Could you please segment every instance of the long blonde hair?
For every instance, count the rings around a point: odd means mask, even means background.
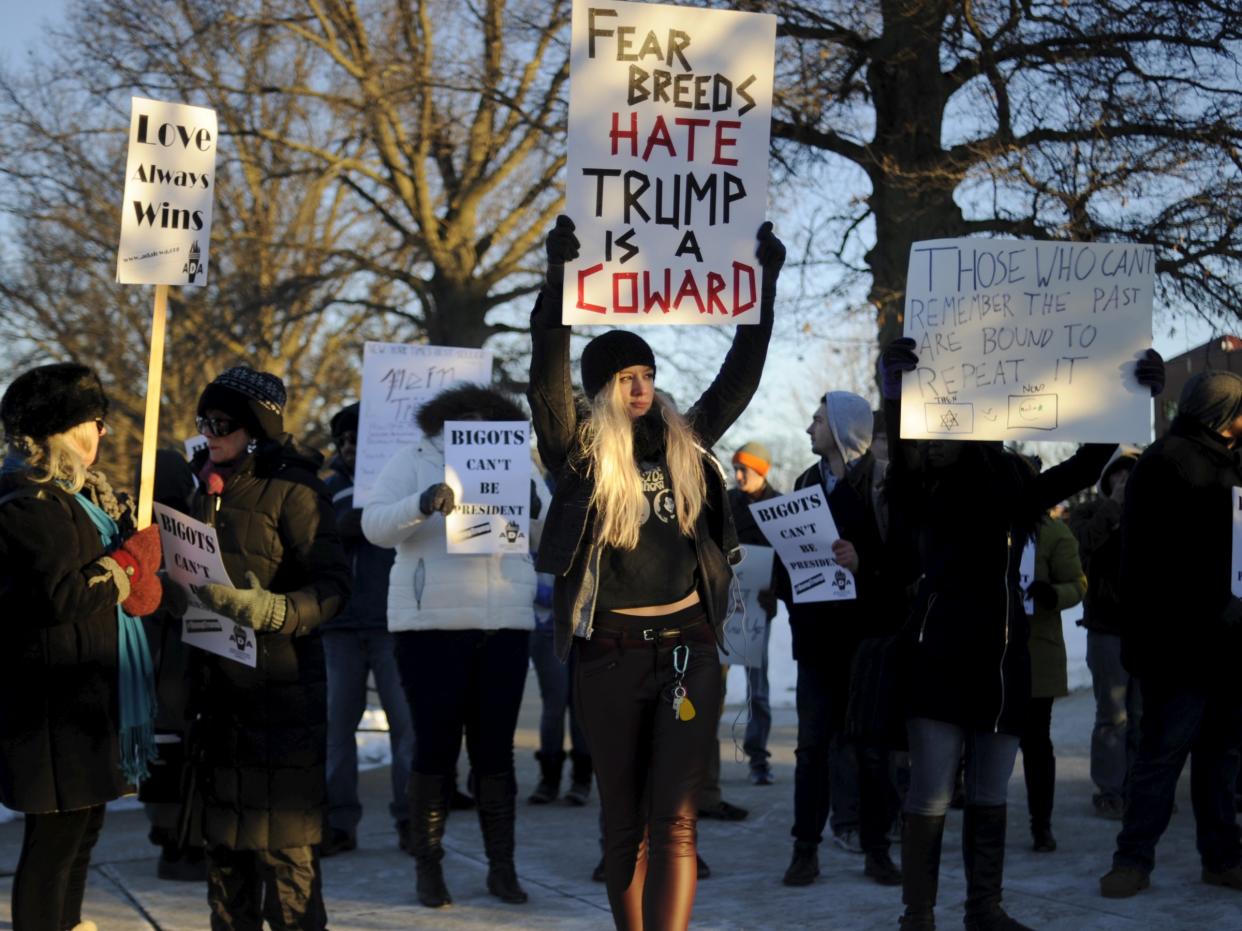
[[[26,436],[9,437],[9,446],[11,451],[26,461],[28,479],[37,484],[56,482],[74,495],[83,489],[88,477],[88,467],[83,454],[89,447],[91,439],[98,434],[98,428],[93,421],[87,421],[54,435],[39,440]]]
[[[634,451],[634,422],[630,417],[619,379],[615,377],[590,400],[590,415],[582,425],[582,454],[593,482],[591,504],[598,516],[596,531],[598,539],[605,544],[620,549],[634,549],[638,544],[640,529],[648,508]],[[665,456],[674,497],[679,528],[683,534],[691,536],[707,495],[701,450],[692,429],[672,404],[657,391],[653,402],[665,425]]]

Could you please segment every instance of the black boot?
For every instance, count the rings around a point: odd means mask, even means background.
[[[535,754],[540,766],[541,775],[539,783],[527,800],[532,804],[546,804],[552,802],[558,797],[565,755],[564,751],[546,752],[540,751]]]
[[[1031,931],[1031,929],[1008,916],[1001,907],[1007,806],[967,806],[964,813],[963,830],[963,854],[967,884],[965,931]]]
[[[412,773],[410,784],[410,817],[409,840],[410,852],[416,859],[417,895],[421,904],[430,908],[439,908],[451,904],[452,900],[444,881],[441,864],[444,855],[442,843],[448,812],[447,800],[452,780],[451,776],[432,775]]]
[[[516,786],[513,774],[512,772],[476,777],[476,801],[485,850],[489,865],[487,884],[489,893],[507,903],[519,904],[527,902],[527,895],[518,883],[514,863],[514,833],[516,810]]]
[[[592,759],[589,753],[574,750],[571,752],[572,766],[572,779],[571,786],[565,796],[566,802],[579,806],[585,805],[590,796],[593,773]]]
[[[937,898],[938,882],[945,817],[910,814],[906,813],[903,818],[901,858],[902,896],[905,912],[898,926],[905,931],[934,931],[934,908]]]
[[[818,844],[813,842],[795,841],[793,857],[782,881],[785,885],[796,886],[811,885],[820,874],[818,859]]]

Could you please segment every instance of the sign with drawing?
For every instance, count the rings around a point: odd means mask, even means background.
[[[741,546],[742,560],[732,568],[738,584],[738,597],[734,599],[733,610],[726,621],[723,632],[724,645],[729,652],[720,658],[727,664],[758,668],[763,665],[768,621],[766,614],[758,600],[759,592],[771,588],[774,556],[774,548],[750,544]]]

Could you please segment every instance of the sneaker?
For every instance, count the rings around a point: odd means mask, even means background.
[[[567,803],[574,806],[585,806],[589,800],[591,789],[591,782],[572,782],[570,787],[565,794],[564,798]]]
[[[709,808],[700,808],[698,812],[698,818],[727,821],[738,821],[745,820],[748,816],[748,810],[732,804],[722,799],[718,804]]]
[[[1219,871],[1212,871],[1205,868],[1202,872],[1201,877],[1204,883],[1240,891],[1242,891],[1242,865],[1236,865],[1230,868]]]
[[[863,850],[858,839],[857,832],[851,829],[847,829],[839,833],[833,833],[832,840],[835,846],[844,851],[855,854],[862,854]]]
[[[1122,820],[1124,813],[1124,802],[1120,797],[1100,795],[1098,794],[1093,797],[1093,806],[1096,815],[1105,819],[1118,821]]]
[[[1103,897],[1112,899],[1129,898],[1146,889],[1150,886],[1149,873],[1134,867],[1116,866],[1100,879],[1100,892]]]
[[[820,874],[817,850],[819,845],[812,843],[795,842],[793,856],[782,880],[783,884],[790,886],[804,886],[811,885]]]
[[[888,886],[898,886],[902,884],[902,873],[893,862],[887,851],[878,851],[866,854],[864,870],[864,875],[881,885]]]
[[[765,763],[751,767],[749,777],[752,785],[761,786],[773,785],[774,781],[774,776],[769,765]]]
[[[710,867],[696,851],[697,878],[700,880],[710,878],[712,874]]]
[[[355,850],[357,846],[355,835],[343,829],[331,828],[326,838],[321,842],[319,852],[320,858],[326,858]]]
[[[606,882],[605,860],[602,855],[599,861],[592,873],[592,881],[600,883]]]

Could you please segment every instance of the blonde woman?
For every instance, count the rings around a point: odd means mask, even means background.
[[[127,498],[114,493],[103,475],[92,468],[104,433],[108,403],[97,375],[84,365],[61,363],[31,369],[12,381],[0,404],[8,451],[0,478],[0,615],[5,619],[0,644],[0,803],[25,814],[23,843],[12,889],[12,921],[16,931],[94,931],[96,925],[80,915],[91,852],[104,822],[104,805],[143,778],[155,750],[153,731],[154,697],[150,654],[139,616],[154,612],[161,600],[159,535],[154,526],[135,535]]]
[[[589,342],[580,361],[585,402],[575,402],[569,380],[569,328],[561,324],[560,300],[565,263],[579,254],[571,220],[561,216],[547,238],[548,279],[532,318],[531,407],[541,454],[557,481],[538,557],[538,570],[554,574],[555,647],[562,661],[576,651],[574,696],[597,770],[603,810],[606,884],[617,929],[659,928],[669,931],[687,928],[695,896],[697,795],[714,741],[721,682],[717,645],[729,606],[730,560],[738,550],[723,475],[708,450],[743,411],[760,381],[772,328],[776,282],[785,252],[767,222],[759,230],[757,256],[763,270],[760,324],[739,327],[717,379],[683,417],[655,388],[656,363],[649,345],[632,331],[614,330]]]

